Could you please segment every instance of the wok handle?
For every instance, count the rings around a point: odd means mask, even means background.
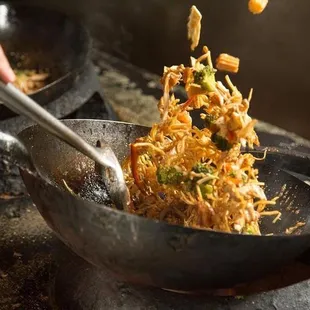
[[[16,138],[6,133],[0,132],[0,158],[5,161],[22,169],[32,174],[37,174],[37,172],[26,147],[25,147],[23,143]]]

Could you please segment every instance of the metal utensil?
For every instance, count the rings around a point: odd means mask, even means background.
[[[111,198],[118,208],[126,209],[130,202],[130,198],[128,190],[124,180],[122,169],[115,155],[109,146],[102,144],[100,149],[92,146],[85,141],[77,134],[49,113],[34,101],[19,90],[13,85],[0,82],[0,98],[7,107],[18,113],[26,116],[41,126],[50,133],[59,138],[93,160],[103,168],[100,169],[103,179],[106,185]]]

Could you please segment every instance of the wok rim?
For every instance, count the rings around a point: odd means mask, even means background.
[[[310,241],[310,231],[308,232],[297,234],[292,233],[292,234],[254,235],[246,234],[230,233],[219,231],[202,229],[190,227],[186,227],[181,225],[173,224],[167,222],[141,216],[121,210],[116,209],[82,198],[78,196],[74,196],[70,194],[62,188],[56,186],[51,182],[40,177],[33,176],[26,171],[21,170],[26,174],[33,178],[36,178],[54,188],[59,191],[71,196],[74,199],[90,203],[95,208],[102,209],[106,212],[112,212],[117,215],[125,215],[129,222],[131,218],[146,223],[152,223],[152,225],[157,225],[159,224],[168,227],[173,230],[174,229],[186,231],[190,234],[197,233],[203,233],[213,235],[220,237],[220,236],[228,238],[232,237],[237,238],[252,238],[265,240],[276,239],[274,238],[281,239],[304,238],[309,237]],[[118,121],[94,119],[64,119],[66,120],[59,120],[64,123],[83,122],[113,123],[116,123],[125,125],[129,125],[137,127],[150,129],[151,127],[141,125],[122,121]],[[276,150],[277,155],[282,152],[292,156],[303,156],[307,157],[305,153],[293,151],[285,150],[274,147],[269,148]],[[18,137],[27,131],[41,126],[37,125],[33,125],[24,129],[18,133]],[[290,175],[290,177],[295,179],[299,182],[306,184],[294,176]],[[263,152],[260,148],[257,152]],[[280,169],[283,173],[287,173],[286,172]],[[309,212],[310,214],[310,207]]]

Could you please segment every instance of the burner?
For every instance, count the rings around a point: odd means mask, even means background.
[[[208,309],[216,310],[225,309],[251,310],[300,309],[310,309],[310,298],[309,293],[310,279],[310,261],[297,262],[262,280],[232,289],[213,292],[196,292],[201,294],[193,296],[147,287],[143,287],[122,282],[114,276],[107,270],[99,270],[75,255],[58,240],[47,226],[27,196],[16,199],[6,200],[0,200],[0,310],[7,310],[11,309],[30,310],[36,309],[45,310],[57,309],[61,310],[132,309],[193,309],[197,310]]]

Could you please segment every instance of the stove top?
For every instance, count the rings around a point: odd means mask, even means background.
[[[157,289],[134,286],[117,279],[106,270],[98,270],[75,255],[56,238],[43,220],[27,195],[17,197],[0,194],[0,310],[18,309],[23,310],[33,310],[58,309],[62,310],[137,309],[153,310],[158,309],[210,309],[255,310],[310,309],[310,259],[306,258],[287,267],[265,279],[236,288],[214,292],[200,296],[191,296]],[[135,114],[138,120],[147,112],[147,105],[143,106],[145,92],[148,96],[148,104],[160,96],[160,89],[157,85],[157,78],[129,65],[124,66],[121,61],[99,54],[97,59],[100,64],[99,74],[105,83],[104,90],[108,102],[113,102],[116,107],[122,105]],[[310,153],[310,143],[275,127],[261,122],[258,131],[262,145],[277,146]],[[60,117],[65,118],[84,118],[105,119],[112,117],[105,107],[102,94],[97,92],[87,99],[86,103]],[[0,164],[0,170],[3,174],[0,179],[0,192],[4,193],[6,188],[11,188],[12,192],[18,193],[22,184],[18,171],[2,169]],[[128,80],[135,82],[143,80],[144,90],[136,92],[128,88]],[[251,295],[246,297],[216,297],[215,295]],[[111,86],[111,77],[120,79]],[[120,115],[122,120],[129,121],[126,115]],[[136,105],[138,94],[140,99],[141,105]],[[136,104],[131,106],[131,101]],[[148,87],[152,90],[144,89]]]
[[[297,262],[283,269],[279,272],[255,283],[251,283],[236,291],[232,290],[218,291],[217,294],[252,293],[248,296],[223,297],[208,295],[192,296],[169,292],[159,289],[135,286],[125,283],[111,275],[108,270],[99,270],[78,257],[59,241],[48,228],[29,198],[25,196],[12,199],[0,199],[0,206],[0,306],[1,310],[17,309],[24,310],[50,310],[54,309],[65,310],[134,309],[154,310],[159,309],[206,309],[257,310],[310,309],[310,280],[305,280],[310,278],[310,260],[303,262]]]
[[[89,62],[76,80],[71,88],[62,94],[60,97],[44,106],[44,108],[58,119],[66,118],[73,113],[78,110],[90,101],[96,101],[97,105],[100,105],[104,115],[99,115],[102,117],[112,119],[116,119],[115,113],[105,99],[103,90],[101,85],[95,68],[93,64]],[[29,118],[22,116],[17,116],[6,119],[0,121],[0,130],[12,134],[17,134],[25,128],[33,124],[33,123]]]

